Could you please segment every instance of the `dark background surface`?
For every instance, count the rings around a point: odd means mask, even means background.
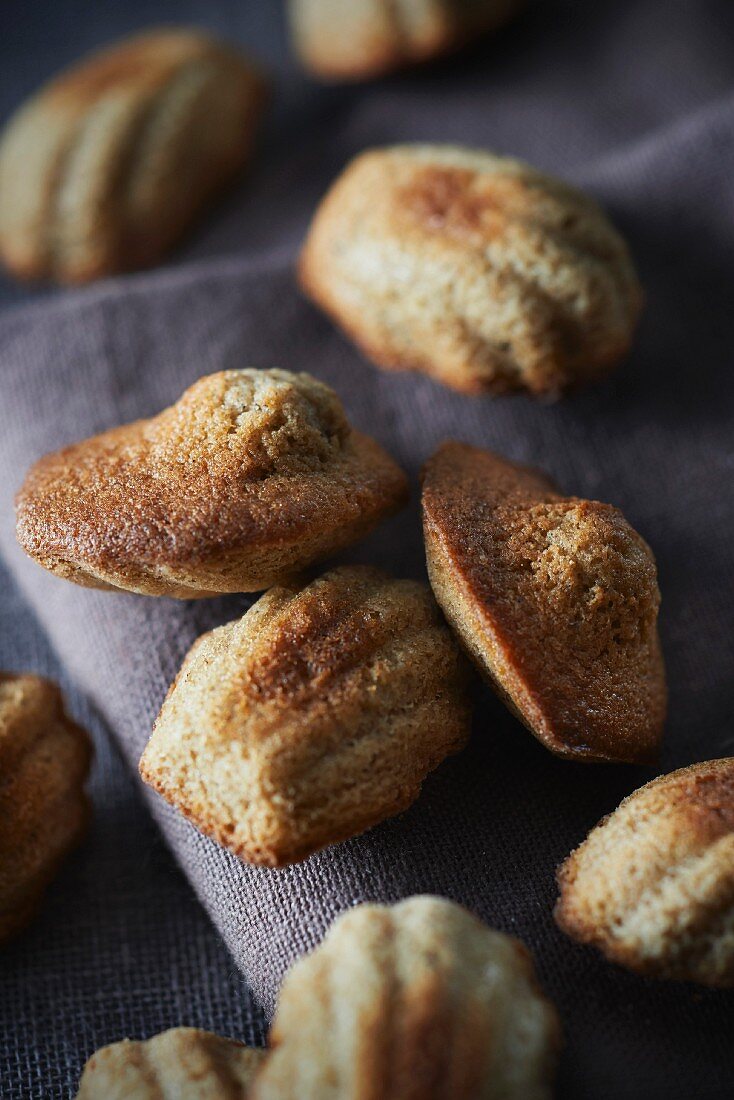
[[[721,451],[732,394],[721,373],[730,369],[733,178],[734,5],[727,1],[540,2],[493,40],[425,70],[366,87],[321,89],[304,78],[289,60],[279,2],[113,4],[4,4],[0,104],[3,116],[42,80],[92,46],[156,22],[195,22],[245,44],[275,75],[275,96],[253,171],[166,265],[232,253],[271,266],[289,262],[317,198],[348,157],[365,145],[396,140],[470,140],[509,152],[598,188],[632,241],[651,300],[637,350],[617,379],[549,413],[558,419],[552,456],[545,450],[537,410],[525,416],[529,440],[514,445],[509,425],[491,424],[501,450],[550,464],[568,487],[620,502],[658,551],[664,597],[663,636],[674,669],[672,713],[664,767],[732,752],[730,606],[719,597],[732,572],[725,539],[711,545],[708,527],[674,522],[678,486],[699,477],[719,525],[731,528],[731,449]],[[88,1053],[102,1043],[186,1022],[252,1040],[260,1034],[243,979],[171,859],[92,706],[64,679],[75,715],[94,729],[98,749],[93,786],[95,821],[88,840],[61,873],[36,924],[0,957],[0,1093],[4,1099],[69,1096]],[[568,1037],[558,1095],[578,1097],[724,1097],[734,1095],[733,1005],[730,995],[644,982],[598,963],[590,954],[560,947],[549,929],[539,939],[553,949],[540,963],[544,980],[561,1006]],[[473,746],[476,780],[466,791],[466,808],[482,803],[481,769],[507,757],[529,777],[523,796],[524,837],[532,845],[533,808],[537,804],[537,828],[554,833],[545,847],[561,859],[575,838],[648,774],[639,770],[550,765],[529,738],[516,748],[517,729],[488,694],[479,696],[479,720],[492,722],[497,735],[489,751]],[[430,862],[454,859],[486,877],[501,927],[513,928],[515,911],[547,910],[554,892],[549,881],[535,881],[505,822],[512,856],[452,846],[451,837],[433,835],[434,850],[414,851],[426,885],[442,885]],[[0,573],[0,665],[61,676],[60,666],[5,570]],[[638,431],[660,436],[659,471],[644,469],[648,499],[637,501],[634,469],[617,479],[607,455],[615,441],[607,426],[634,399],[649,403]],[[338,387],[338,368],[359,360],[315,315],[308,336],[339,352],[324,376]],[[463,765],[451,761],[427,787],[422,807],[439,811]],[[389,384],[398,404],[415,399],[428,415],[438,388],[403,378]],[[8,308],[32,296],[74,300],[74,292],[22,289],[2,280],[2,300]],[[380,831],[342,857],[369,860]],[[406,571],[415,571],[418,548],[409,540],[399,553]],[[390,833],[411,849],[410,814]],[[404,439],[399,456],[415,473],[417,459]],[[470,431],[479,432],[485,406],[472,406]],[[287,292],[262,295],[266,306],[280,299],[293,317]],[[471,845],[472,820],[462,820],[456,833]],[[701,460],[692,471],[686,462],[698,447]],[[681,438],[680,452],[666,450],[667,440]],[[704,481],[707,462],[720,490]],[[573,827],[568,826],[568,799],[575,801]],[[295,336],[272,345],[297,349]],[[484,797],[501,797],[495,779]],[[667,541],[658,545],[656,514]]]

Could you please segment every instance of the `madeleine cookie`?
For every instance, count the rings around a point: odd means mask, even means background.
[[[458,3],[454,0],[348,0],[289,0],[289,13],[293,43],[305,67],[318,78],[329,80],[365,80],[433,58],[461,46],[475,36],[498,27],[508,19],[521,4],[521,0],[473,0],[469,3]]]
[[[333,318],[380,367],[418,370],[457,390],[471,394],[525,390],[535,394],[551,394],[604,373],[627,351],[641,305],[641,292],[626,245],[597,206],[581,192],[518,161],[460,147],[437,145],[406,145],[368,151],[352,162],[332,187],[316,213],[300,258],[300,281],[307,294]]]
[[[626,798],[614,813],[603,819],[558,870],[560,896],[554,913],[561,930],[580,942],[594,945],[610,960],[648,976],[690,981],[712,986],[734,987],[734,757],[693,765],[655,779]]]
[[[555,1011],[539,992],[530,955],[519,941],[490,929],[458,905],[438,897],[413,897],[394,906],[359,905],[337,919],[320,947],[292,968],[283,983],[269,1041],[272,1051],[254,1085],[253,1100],[360,1100],[367,1097],[401,1100],[549,1100],[560,1029]]]
[[[178,1100],[246,1100],[256,1074],[266,1059],[266,1052],[191,1027],[177,1027],[141,1042],[125,1040],[103,1047],[91,1056],[84,1069],[76,1100],[163,1100],[167,1098]]]
[[[0,140],[0,256],[11,271],[22,278],[48,278],[73,283],[156,263],[211,198],[239,171],[248,158],[263,100],[264,86],[261,77],[245,59],[200,31],[170,28],[149,31],[91,55],[46,85],[13,115]]]
[[[471,656],[515,714],[549,750],[577,760],[647,762],[656,759],[662,734],[666,705],[665,675],[657,628],[660,597],[652,551],[614,506],[560,495],[546,476],[465,444],[450,442],[440,447],[424,468],[422,504],[428,572],[436,598]]]
[[[0,673],[0,943],[17,933],[29,922],[40,904],[42,896],[64,857],[79,843],[88,823],[89,805],[83,789],[91,758],[91,746],[87,734],[66,715],[60,691],[54,684],[35,675]]]
[[[201,378],[175,404],[153,418],[122,426],[44,457],[32,467],[16,499],[18,541],[26,552],[49,571],[85,586],[188,598],[231,592],[261,590],[356,541],[406,502],[406,477],[375,441],[352,430],[334,391],[308,375],[276,370],[230,370]]]
[[[247,862],[279,866],[301,860],[317,849],[355,835],[408,807],[417,797],[424,779],[447,755],[463,747],[469,733],[469,706],[464,694],[466,666],[425,584],[393,580],[373,568],[361,566],[336,569],[303,588],[273,588],[240,619],[203,635],[192,648],[165,701],[140,764],[141,777],[208,834]]]

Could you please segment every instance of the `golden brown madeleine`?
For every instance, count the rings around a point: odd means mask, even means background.
[[[0,673],[0,943],[17,933],[29,922],[40,904],[43,893],[55,875],[62,860],[79,842],[87,826],[90,808],[83,787],[91,761],[91,746],[87,733],[66,715],[60,691],[52,682],[30,674]]]
[[[572,938],[599,948],[607,958],[642,974],[724,987],[734,986],[734,757],[693,765],[655,779],[626,798],[614,813],[603,819],[557,871],[560,895],[554,914],[558,925]]]
[[[537,988],[531,957],[519,941],[490,929],[458,905],[438,897],[419,896],[393,906],[359,905],[337,919],[319,948],[292,968],[283,983],[269,1040],[272,1051],[253,1088],[253,1100],[505,1100],[546,1100],[552,1095],[551,1080],[561,1033],[555,1010]]]
[[[470,394],[522,390],[545,395],[601,375],[627,351],[641,305],[641,292],[626,245],[597,206],[582,193],[515,160],[453,146],[406,145],[368,151],[354,160],[337,180],[317,210],[300,258],[300,280],[307,294],[333,318],[380,367],[419,370],[453,388]]]
[[[276,370],[230,370],[201,378],[175,404],[157,416],[117,428],[44,457],[32,467],[16,499],[18,539],[26,552],[51,572],[86,586],[189,598],[228,592],[261,590],[357,540],[405,503],[408,488],[404,474],[375,441],[352,430],[335,392],[309,375]]]
[[[463,747],[469,732],[469,706],[464,692],[467,668],[426,585],[411,581],[397,581],[370,567],[338,568],[301,589],[280,587],[267,592],[242,618],[203,635],[190,651],[162,708],[140,765],[141,777],[208,834],[246,861],[275,867],[301,860],[317,849],[355,835],[408,807],[417,797],[424,779],[447,755]]]
[[[660,597],[653,552],[614,506],[560,495],[546,476],[465,444],[450,442],[440,447],[425,467],[423,479],[423,514],[428,573],[438,602],[477,665],[528,729],[552,752],[579,760],[647,762],[657,758],[666,709],[666,687],[657,624]]]
[[[289,13],[294,46],[304,65],[316,77],[327,80],[365,80],[435,57],[462,45],[478,34],[497,28],[508,19],[521,4],[522,0],[473,0],[458,3],[454,0],[348,0],[289,0]]]
[[[162,1100],[169,1097],[178,1100],[247,1100],[254,1077],[266,1058],[266,1052],[191,1027],[178,1027],[159,1034],[146,1041],[124,1040],[102,1048],[92,1055],[85,1066],[76,1100]]]
[[[8,268],[20,277],[79,282],[155,263],[184,231],[210,198],[234,177],[248,158],[264,98],[264,82],[250,62],[198,30],[168,28],[149,31],[91,55],[47,84],[12,116],[0,140],[0,255]]]

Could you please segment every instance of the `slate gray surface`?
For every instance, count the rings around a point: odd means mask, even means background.
[[[256,46],[279,74],[279,89],[256,168],[232,197],[163,269],[78,292],[53,293],[0,319],[0,550],[87,704],[75,695],[76,714],[91,704],[105,718],[129,762],[134,763],[180,658],[199,630],[243,611],[247,598],[189,604],[86,592],[45,575],[19,553],[12,535],[11,496],[29,462],[47,449],[138,415],[153,413],[204,372],[242,364],[308,369],[339,391],[355,424],[379,437],[413,476],[438,439],[454,435],[547,468],[567,490],[618,503],[657,551],[664,600],[662,628],[671,681],[671,707],[663,769],[731,752],[732,595],[731,286],[734,238],[734,11],[729,3],[650,0],[594,4],[541,2],[495,40],[431,68],[361,89],[319,89],[303,80],[286,57],[277,5],[148,4],[145,20],[189,17]],[[607,205],[631,241],[648,294],[648,309],[632,356],[608,382],[552,406],[517,398],[492,402],[463,399],[418,376],[388,376],[373,369],[295,290],[290,270],[317,196],[350,156],[368,144],[427,139],[465,142],[515,153],[586,186]],[[320,936],[335,912],[356,901],[433,890],[461,899],[497,926],[521,935],[536,954],[544,984],[560,1008],[566,1035],[558,1095],[582,1098],[728,1097],[734,1068],[731,1038],[732,995],[641,981],[565,941],[552,925],[553,868],[593,823],[650,774],[639,768],[581,768],[545,754],[488,693],[480,690],[473,743],[431,777],[419,802],[404,816],[287,872],[244,869],[150,795],[147,803],[260,1003],[269,1005],[285,966]],[[197,1023],[242,1035],[252,1029],[243,993],[155,841],[132,788],[104,747],[96,786],[106,825],[68,866],[54,890],[80,903],[54,926],[54,910],[2,961],[3,1089],[14,1096],[64,1096],[89,1046],[126,1032],[151,1033],[193,1004]],[[0,85],[5,103],[81,48],[141,24],[134,7],[98,4],[91,20],[80,3],[49,6],[44,19],[18,20]],[[415,497],[412,507],[348,556],[420,577],[423,570]],[[26,610],[12,595],[4,651],[42,670],[52,660]],[[118,881],[125,928],[141,952],[114,955],[108,890]],[[58,979],[42,1007],[30,996],[25,1014],[16,1012],[31,958],[38,982],[49,971]],[[161,913],[154,939],[145,939],[148,911]],[[136,866],[153,869],[131,890]]]

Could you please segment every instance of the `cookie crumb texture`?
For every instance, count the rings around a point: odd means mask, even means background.
[[[56,685],[35,675],[0,673],[0,944],[22,930],[30,921],[41,903],[43,894],[65,856],[79,843],[87,827],[89,806],[83,787],[91,762],[91,744],[85,731],[68,718],[64,710],[61,694]]]
[[[598,948],[610,960],[647,976],[688,981],[716,987],[734,987],[734,757],[693,765],[654,780],[625,799],[614,813],[602,821],[558,870],[560,896],[555,912],[557,924],[572,938]]]
[[[182,1100],[246,1100],[255,1075],[265,1060],[266,1052],[194,1028],[180,1027],[166,1031],[146,1041],[123,1040],[100,1049],[90,1058],[85,1067],[76,1100]]]
[[[352,836],[407,808],[417,797],[424,779],[448,754],[462,748],[469,734],[469,705],[464,693],[467,668],[426,585],[411,581],[396,581],[369,567],[346,567],[329,572],[304,588],[273,588],[240,619],[204,635],[193,647],[167,697],[141,761],[142,778],[209,835],[246,861],[275,867],[298,861],[320,848]]]
[[[317,211],[300,258],[300,280],[307,294],[339,324],[374,362],[385,368],[418,370],[455,389],[470,394],[525,391],[538,395],[551,395],[604,374],[628,351],[643,297],[627,247],[600,209],[583,193],[516,160],[454,146],[406,145],[368,151],[352,162],[334,184]]]
[[[305,67],[316,77],[326,80],[356,81],[370,79],[433,58],[462,46],[476,36],[497,28],[507,21],[522,4],[522,0],[347,0],[289,0],[289,15],[293,43]]]
[[[555,1011],[538,990],[529,953],[517,940],[491,930],[459,906],[442,898],[416,897],[393,906],[359,905],[335,921],[321,946],[294,966],[284,980],[270,1037],[272,1052],[254,1087],[252,1100],[360,1100],[365,1097],[387,1100],[549,1100],[560,1031]]]
[[[266,93],[262,77],[242,56],[198,31],[174,28],[153,30],[93,53],[43,87],[11,118],[0,138],[0,257],[18,277],[80,283],[121,271],[138,269],[156,263],[183,233],[210,199],[236,175],[248,159]]]
[[[25,552],[51,572],[85,586],[188,598],[264,589],[356,541],[404,504],[408,494],[406,477],[375,441],[352,430],[334,391],[306,374],[245,369],[221,372],[201,378],[175,404],[157,416],[114,429],[42,458],[30,471],[16,499],[17,537]]]
[[[650,762],[656,758],[662,736],[667,696],[657,623],[660,598],[653,552],[615,507],[597,502],[561,496],[545,476],[468,445],[450,442],[443,445],[424,467],[423,514],[428,572],[437,600],[471,656],[509,706],[543,744],[557,754],[580,760]]]

